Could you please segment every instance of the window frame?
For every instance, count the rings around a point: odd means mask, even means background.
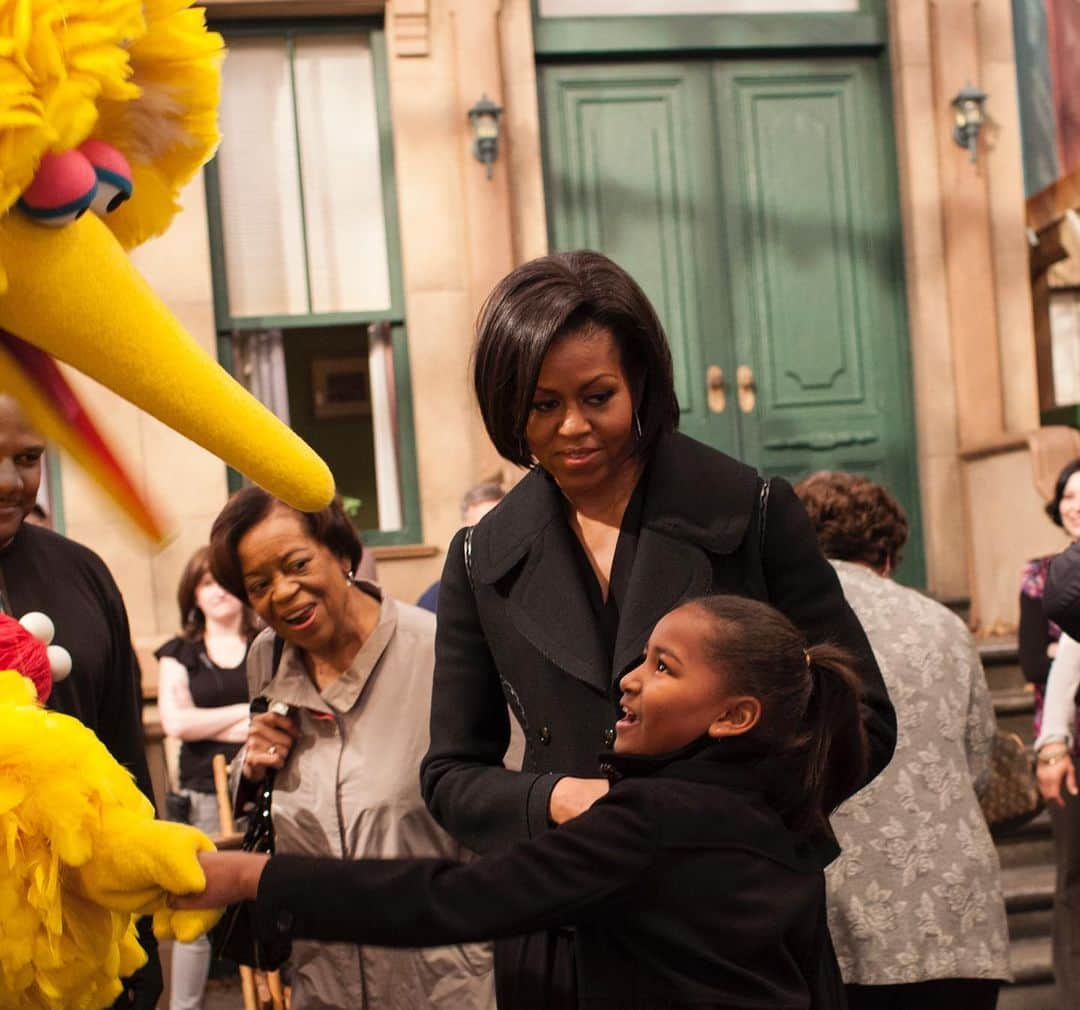
[[[259,23],[229,21],[212,24],[226,38],[253,37],[285,37],[290,47],[298,35],[365,34],[370,41],[379,144],[385,231],[390,287],[390,308],[365,312],[342,312],[252,316],[234,316],[230,312],[220,177],[216,156],[204,168],[214,309],[219,363],[233,374],[232,334],[238,330],[279,329],[283,331],[324,326],[362,326],[382,322],[390,324],[398,419],[399,482],[404,524],[397,530],[360,530],[365,545],[376,546],[422,544],[422,535],[410,365],[409,361],[389,87],[386,39],[380,18],[353,18],[278,19]],[[231,468],[227,469],[230,493],[240,487],[243,479]]]

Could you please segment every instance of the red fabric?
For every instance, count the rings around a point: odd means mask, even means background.
[[[52,688],[51,668],[46,645],[35,638],[12,617],[0,613],[0,669],[8,669],[17,670],[32,681],[37,691],[39,701],[43,703],[48,699]]]

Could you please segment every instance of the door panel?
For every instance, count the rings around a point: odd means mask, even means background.
[[[740,416],[743,454],[766,472],[797,476],[822,468],[854,470],[885,482],[903,503],[914,524],[919,516],[907,338],[904,320],[899,221],[891,161],[890,116],[878,58],[726,61],[714,65],[723,181],[729,227],[724,238],[732,275],[734,336],[738,363],[752,368],[756,384],[754,409]],[[922,581],[921,542],[916,529],[904,577]]]
[[[734,454],[738,443],[726,290],[716,242],[715,163],[708,64],[624,63],[610,65],[560,65],[541,68],[548,201],[553,249],[593,248],[610,255],[640,283],[661,317],[671,344],[684,431]],[[707,392],[709,376],[713,386],[712,409]]]
[[[904,504],[912,524],[904,581],[924,582],[898,209],[885,60],[879,56],[840,58],[657,61],[557,64],[540,66],[545,165],[552,248],[596,248],[614,258],[638,280],[656,307],[671,341],[684,431],[769,473],[796,479],[819,468],[854,470],[886,483]]]

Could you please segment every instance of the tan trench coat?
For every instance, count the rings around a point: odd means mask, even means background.
[[[436,857],[466,859],[470,854],[432,820],[420,795],[418,769],[429,742],[429,715],[434,657],[434,617],[427,612],[382,596],[380,621],[346,673],[321,694],[305,671],[299,651],[286,644],[276,676],[271,679],[273,634],[267,630],[254,642],[248,660],[249,690],[294,707],[301,734],[275,784],[272,813],[277,852],[348,858]],[[490,947],[476,944],[417,950],[397,950],[297,941],[290,962],[294,1010],[493,1010],[495,1004]],[[372,583],[357,583],[361,590],[379,598],[382,594]]]

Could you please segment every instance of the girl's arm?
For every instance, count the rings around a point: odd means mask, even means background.
[[[449,545],[439,592],[429,749],[420,766],[421,791],[432,816],[454,837],[475,852],[487,852],[547,831],[550,794],[560,776],[507,771],[502,764],[510,733],[509,716],[498,673],[481,625],[464,559],[464,539],[467,531],[462,529]]]
[[[275,855],[264,865],[241,853],[209,853],[200,857],[209,880],[204,897],[176,900],[178,905],[252,898],[257,885],[256,919],[260,937],[274,951],[296,938],[401,947],[432,946],[512,935],[588,920],[624,896],[639,882],[655,856],[656,842],[653,819],[644,812],[644,800],[636,790],[620,789],[566,826],[493,855],[464,864],[437,859],[347,860]]]
[[[804,633],[811,644],[830,642],[850,650],[855,658],[854,667],[860,678],[862,718],[869,744],[867,783],[881,772],[890,760],[896,743],[896,717],[870,644],[858,619],[845,599],[836,572],[820,551],[814,527],[790,485],[784,479],[772,478],[770,487],[763,561],[770,603],[782,612]]]
[[[196,707],[190,692],[188,671],[178,660],[163,656],[159,661],[159,692],[158,703],[162,726],[166,734],[184,740],[218,740],[224,742],[243,742],[247,736],[248,707],[245,703],[209,708]]]

